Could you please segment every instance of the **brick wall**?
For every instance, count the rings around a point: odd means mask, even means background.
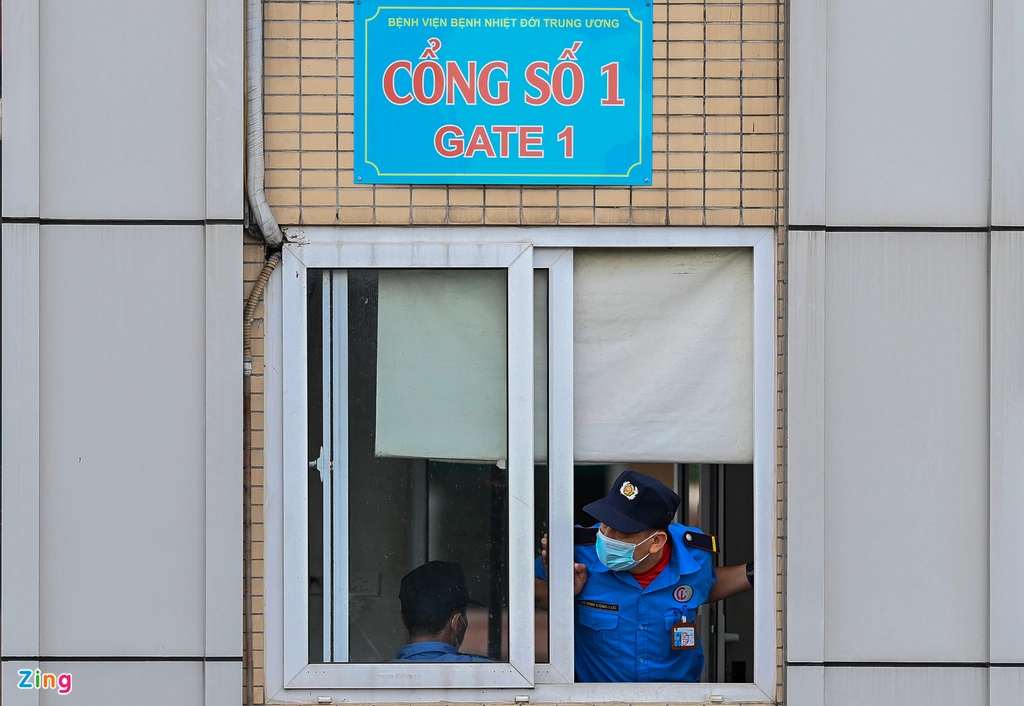
[[[252,327],[252,343],[253,363],[251,381],[251,410],[252,440],[250,458],[252,473],[251,512],[252,521],[251,534],[253,590],[252,604],[253,612],[252,618],[254,658],[254,704],[264,704],[264,679],[263,675],[264,657],[264,514],[264,339],[264,304],[262,299],[256,309]],[[243,302],[247,299],[264,265],[265,248],[261,240],[246,236],[243,251],[244,264],[243,275],[244,279]],[[243,704],[248,685],[243,682]],[[247,679],[248,671],[243,668],[243,680]]]
[[[656,2],[654,17],[653,181],[651,187],[608,187],[356,186],[353,180],[353,2],[282,0],[265,4],[266,195],[281,224],[324,224],[682,225],[693,226],[779,225],[782,109],[781,50],[783,3],[779,0],[745,0],[734,2]]]

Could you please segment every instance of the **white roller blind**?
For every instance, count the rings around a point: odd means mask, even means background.
[[[507,456],[507,279],[505,270],[409,270],[382,270],[379,275],[375,454],[381,456],[484,461],[492,463]]]
[[[393,270],[380,273],[378,307],[378,354],[376,455],[492,462],[506,457],[507,420],[506,397],[506,282],[503,270]],[[538,462],[547,458],[547,271],[537,270],[534,289],[535,403],[535,451]]]
[[[576,462],[753,462],[753,270],[751,249],[681,248],[666,250],[579,250],[575,251],[574,310],[574,450]]]

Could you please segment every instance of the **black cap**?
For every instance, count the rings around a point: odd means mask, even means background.
[[[632,470],[625,470],[615,481],[607,496],[585,506],[584,510],[599,521],[617,531],[629,534],[637,533],[649,528],[666,529],[672,521],[680,502],[679,496],[673,491],[655,478]]]
[[[468,590],[464,574],[460,564],[454,562],[430,561],[414,569],[402,578],[399,595],[403,613],[425,616],[439,615],[448,616],[469,604],[483,605],[469,597]]]

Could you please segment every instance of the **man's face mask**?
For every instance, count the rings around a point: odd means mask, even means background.
[[[599,559],[607,568],[616,571],[624,571],[633,568],[649,555],[649,552],[639,559],[633,559],[635,549],[658,534],[657,531],[637,544],[633,544],[605,536],[602,532],[598,532],[596,539],[596,552]]]

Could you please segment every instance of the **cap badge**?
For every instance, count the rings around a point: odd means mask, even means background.
[[[674,592],[674,597],[679,603],[684,603],[690,600],[693,595],[693,588],[689,585],[679,585]]]
[[[619,493],[631,501],[635,499],[639,493],[639,489],[630,481],[625,481],[622,485]]]

